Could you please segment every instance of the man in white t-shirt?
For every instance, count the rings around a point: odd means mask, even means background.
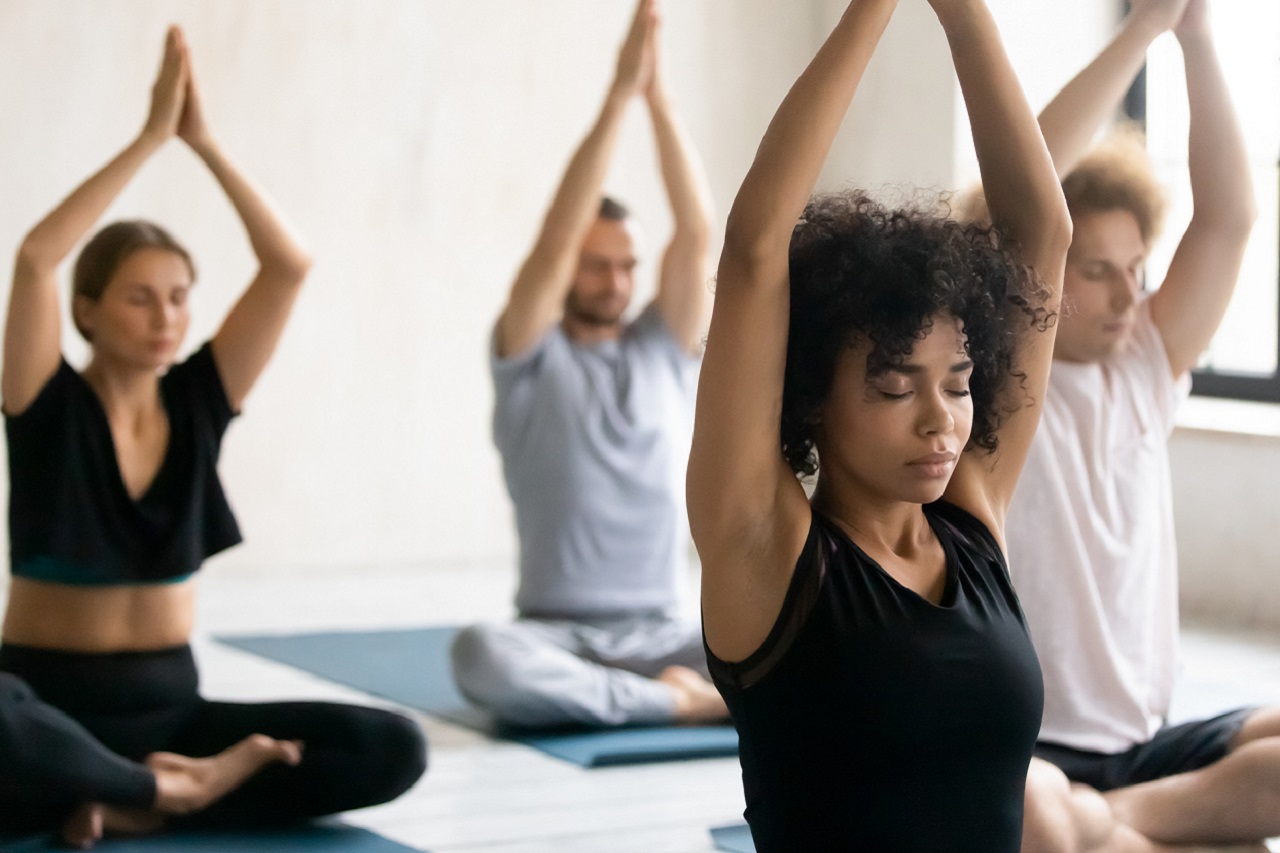
[[[616,725],[718,719],[728,712],[708,679],[699,624],[677,612],[690,547],[683,478],[687,458],[700,345],[705,326],[712,224],[710,195],[697,153],[675,118],[659,73],[657,0],[639,0],[632,26],[619,54],[616,72],[596,122],[570,161],[537,240],[519,272],[493,332],[490,363],[495,387],[494,436],[515,510],[520,549],[519,619],[511,623],[472,625],[460,631],[451,649],[454,678],[462,694],[504,723],[521,726]],[[663,254],[656,297],[634,321],[626,322],[636,268],[635,222],[626,209],[601,192],[627,108],[642,100],[653,124],[655,146],[673,217],[674,232]]]
[[[1245,147],[1212,44],[1207,0],[1149,0],[1133,3],[1133,11],[1109,47],[1044,110],[1040,123],[1060,173],[1074,225],[1051,379],[1038,432],[1010,511],[1007,530],[1010,567],[1045,674],[1045,709],[1037,756],[1029,774],[1023,851],[1265,850],[1260,841],[1280,833],[1280,709],[1243,709],[1209,720],[1167,727],[1178,650],[1177,575],[1168,447],[1177,408],[1190,389],[1189,372],[1212,338],[1230,300],[1256,214]],[[1160,195],[1140,138],[1123,134],[1081,156],[1139,69],[1150,41],[1169,28],[1176,34],[1185,60],[1190,116],[1189,165],[1195,210],[1163,283],[1144,294],[1143,268],[1162,213]],[[1244,842],[1245,848],[1204,847]]]

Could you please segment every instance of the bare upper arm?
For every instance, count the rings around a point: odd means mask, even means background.
[[[17,260],[10,294],[5,334],[3,368],[0,372],[0,391],[3,395],[4,412],[16,416],[27,409],[61,364],[61,309],[57,293],[56,266],[43,265],[26,256],[24,247]]]
[[[245,399],[267,365],[284,330],[306,272],[302,270],[274,273],[260,272],[230,311],[212,340],[212,346],[228,401],[234,411],[239,411]]]
[[[809,507],[804,491],[781,454],[779,424],[785,363],[789,290],[774,283],[760,286],[754,276],[785,275],[785,268],[752,267],[727,258],[721,264],[718,293],[699,382],[696,419],[688,478],[688,500],[691,529],[703,563],[703,615],[708,644],[723,660],[741,659],[761,644],[775,620],[808,531]]]
[[[1173,376],[1179,376],[1191,370],[1211,342],[1226,312],[1240,274],[1249,233],[1248,229],[1234,232],[1204,226],[1193,219],[1177,248],[1164,281],[1149,300],[1152,319],[1161,335]]]

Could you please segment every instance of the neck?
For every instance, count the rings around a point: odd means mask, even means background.
[[[562,327],[567,337],[575,343],[589,346],[607,341],[620,339],[623,328],[622,321],[607,324],[588,321],[571,314],[566,314],[562,321]]]
[[[122,365],[96,353],[81,375],[97,394],[109,416],[153,409],[159,405],[159,378],[155,370]]]
[[[860,547],[867,551],[886,551],[899,554],[909,553],[932,538],[932,532],[920,504],[894,500],[873,494],[852,484],[837,484],[831,478],[821,477],[813,494],[812,503],[815,509],[838,523]]]

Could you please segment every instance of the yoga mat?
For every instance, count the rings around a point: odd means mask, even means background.
[[[93,847],[95,853],[247,853],[413,853],[414,849],[402,845],[363,829],[342,825],[323,825],[281,830],[242,832],[191,831],[129,839],[105,839]],[[65,853],[66,848],[59,845],[51,834],[9,841],[0,838],[0,853]]]
[[[745,823],[728,826],[713,828],[711,834],[717,850],[727,853],[755,853],[755,848],[749,828]]]
[[[469,705],[456,689],[451,673],[448,651],[457,627],[426,628],[369,632],[343,632],[265,636],[218,637],[220,642],[300,669],[490,735],[524,743],[553,756],[587,768],[737,755],[737,735],[731,726],[665,726],[537,731],[501,727],[486,713]]]

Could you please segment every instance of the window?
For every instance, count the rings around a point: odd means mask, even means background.
[[[1237,0],[1212,4],[1213,27],[1219,55],[1248,144],[1259,216],[1231,306],[1214,341],[1195,374],[1195,394],[1280,402],[1280,87],[1280,4],[1272,0]],[[1187,106],[1181,53],[1173,36],[1165,35],[1152,46],[1145,74],[1138,80],[1126,106],[1133,116],[1145,122],[1150,151],[1161,179],[1171,195],[1166,232],[1180,235],[1190,217],[1191,201],[1187,169]],[[1178,241],[1158,240],[1147,272],[1151,281],[1161,281]]]

